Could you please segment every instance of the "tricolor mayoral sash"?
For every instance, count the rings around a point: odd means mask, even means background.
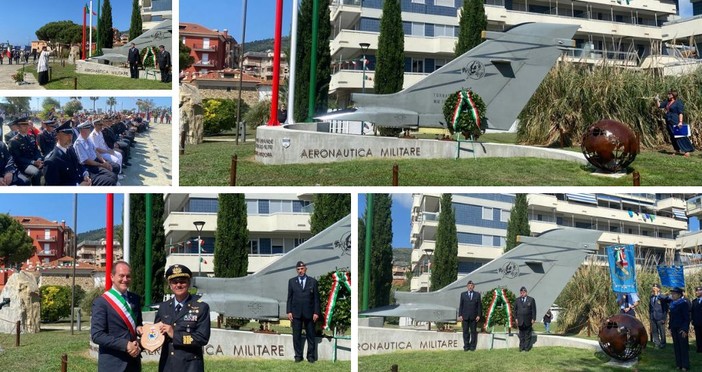
[[[107,302],[118,314],[122,319],[129,330],[134,340],[136,337],[136,328],[135,317],[130,305],[126,301],[120,293],[113,288],[104,293],[103,296]]]

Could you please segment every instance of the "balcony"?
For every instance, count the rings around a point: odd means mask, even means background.
[[[46,257],[55,256],[56,254],[56,250],[54,249],[50,249],[52,250],[45,250],[39,251],[35,254],[40,257]]]
[[[352,89],[360,92],[363,87],[363,70],[357,70],[341,69],[332,75],[330,83],[330,95],[341,89]],[[413,85],[420,81],[429,74],[422,73],[411,73],[405,72],[404,77],[403,89]],[[366,70],[366,82],[365,87],[367,93],[372,93],[374,86],[374,71]]]
[[[56,242],[56,237],[37,236],[36,236],[35,239],[36,240],[39,242]]]
[[[686,212],[688,216],[701,216],[702,214],[702,196],[698,196],[687,201],[686,203],[686,207],[687,211]]]
[[[378,47],[378,39],[379,33],[375,32],[348,30],[343,29],[330,43],[330,47],[332,56],[332,60],[338,60],[340,55],[344,58],[354,55],[360,55],[361,52],[360,43],[370,43],[369,50],[376,51]],[[442,54],[444,58],[453,58],[456,38],[443,36],[435,37],[425,37],[406,35],[404,39],[405,54],[408,55],[414,53],[423,55],[432,54]]]
[[[210,45],[206,46],[201,44],[196,44],[191,47],[191,49],[197,52],[216,52],[217,50],[217,45]]]
[[[203,67],[207,68],[216,69],[217,67],[216,62],[211,60],[205,61],[204,61],[201,60],[194,63],[193,66],[198,67]]]

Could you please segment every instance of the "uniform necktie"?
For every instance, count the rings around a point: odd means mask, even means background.
[[[469,292],[469,300],[472,300],[472,292],[473,291]]]
[[[179,303],[178,303],[175,308],[176,313],[179,313],[181,311],[182,307],[183,306]]]
[[[526,298],[525,297],[521,298],[523,299],[523,303],[527,302],[526,301]]]

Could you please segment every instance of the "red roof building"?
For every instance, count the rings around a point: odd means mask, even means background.
[[[221,32],[217,30],[212,30],[198,24],[181,22],[179,25],[181,42],[191,49],[190,55],[194,58],[194,63],[184,71],[189,72],[199,72],[203,71],[206,73],[212,70],[220,70],[233,67],[237,62],[237,41],[228,34],[227,28]]]
[[[34,255],[30,257],[27,263],[32,263],[35,265],[48,262],[53,261],[65,256],[70,244],[70,237],[73,230],[66,226],[65,221],[58,222],[54,221],[50,221],[41,217],[27,216],[13,216],[24,228],[28,235],[32,238],[34,246],[36,250]]]

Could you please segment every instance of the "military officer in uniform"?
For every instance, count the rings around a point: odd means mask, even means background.
[[[474,284],[472,280],[469,280],[467,284],[467,291],[461,294],[459,306],[459,314],[458,321],[462,323],[463,337],[464,344],[463,349],[465,351],[475,351],[477,343],[477,332],[476,327],[482,313],[482,307],[481,296],[479,292],[474,291]]]
[[[28,183],[26,181],[18,177],[18,172],[13,159],[5,143],[0,142],[0,186],[21,185],[25,185]]]
[[[24,117],[17,120],[19,133],[10,140],[9,149],[17,166],[18,170],[30,179],[32,185],[40,185],[41,177],[41,169],[43,166],[43,159],[34,136],[28,135],[30,118]]]
[[[291,322],[293,334],[293,343],[295,355],[295,362],[301,362],[303,359],[303,351],[304,345],[302,335],[302,329],[305,329],[308,348],[307,351],[307,358],[308,362],[313,363],[317,360],[315,330],[315,323],[318,319],[320,314],[320,306],[318,284],[315,279],[306,275],[306,266],[304,262],[298,261],[296,265],[297,275],[289,280],[286,310],[288,318]]]
[[[39,146],[42,154],[45,158],[51,152],[57,143],[56,133],[55,129],[60,125],[54,120],[47,120],[42,122],[44,129],[39,135],[38,138]]]
[[[696,294],[696,298],[692,301],[691,310],[690,312],[692,325],[694,326],[696,337],[696,353],[702,353],[702,286],[697,286],[695,290]]]
[[[668,305],[670,301],[669,297],[660,293],[660,286],[657,284],[653,284],[652,289],[652,293],[649,300],[649,315],[653,344],[654,342],[654,347],[662,349],[666,344],[666,337],[665,326],[668,310]]]
[[[71,145],[73,131],[71,126],[72,120],[67,120],[56,130],[58,141],[54,148],[46,157],[43,169],[45,185],[54,186],[74,186],[79,185],[84,186],[88,186],[92,185],[92,181],[86,168],[80,162],[74,148]],[[110,177],[114,174],[111,172],[106,172]],[[99,184],[102,185],[110,185],[108,184]]]
[[[115,185],[119,186],[117,174],[111,164],[105,160],[96,152],[95,147],[88,139],[89,134],[93,128],[92,122],[88,121],[77,126],[80,135],[73,145],[75,151],[81,164],[85,166],[89,173],[94,185],[109,186]]]
[[[175,264],[169,267],[166,272],[166,277],[174,297],[168,301],[161,303],[155,317],[155,323],[161,323],[161,332],[166,338],[162,347],[159,365],[159,372],[204,372],[203,347],[208,344],[210,336],[210,312],[208,304],[202,301],[199,296],[189,294],[192,272],[184,265]]]
[[[690,306],[687,299],[683,297],[683,289],[676,287],[670,290],[672,301],[669,307],[669,328],[672,336],[676,366],[680,370],[686,371],[690,369],[689,354],[689,342],[688,337],[690,322]]]
[[[18,134],[18,127],[17,120],[13,120],[6,124],[10,127],[10,131],[4,135],[4,139],[5,143],[9,145],[10,140],[16,135]]]
[[[536,304],[534,298],[527,295],[527,291],[526,287],[521,287],[520,292],[520,297],[515,300],[515,312],[519,330],[520,352],[525,351],[531,351],[531,346],[533,328],[533,324],[536,319]]]

